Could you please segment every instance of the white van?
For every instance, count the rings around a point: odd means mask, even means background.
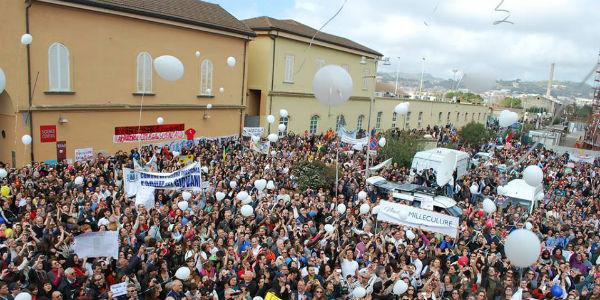
[[[430,169],[437,170],[442,163],[446,156],[450,152],[454,152],[456,155],[456,165],[457,177],[460,178],[464,176],[468,173],[470,162],[470,158],[469,154],[465,152],[452,149],[442,148],[433,149],[417,152],[413,158],[411,166],[411,172],[415,171],[420,172],[423,170]]]
[[[510,203],[525,206],[528,210],[530,214],[534,208],[538,206],[538,199],[543,198],[543,189],[541,185],[537,187],[533,187],[528,184],[522,179],[514,179],[506,184],[504,187],[504,191],[503,195],[508,199],[500,206],[505,207]]]

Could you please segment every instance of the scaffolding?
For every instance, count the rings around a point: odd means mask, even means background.
[[[600,52],[599,54],[598,63],[596,67],[593,86],[592,113],[589,118],[587,125],[586,131],[584,137],[584,147],[588,149],[595,150],[600,150],[600,83]]]

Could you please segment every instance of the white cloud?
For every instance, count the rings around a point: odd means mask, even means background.
[[[506,0],[500,8],[511,11],[510,21],[515,24],[491,25],[495,21],[504,18],[505,13],[493,11],[499,1],[483,0],[430,0],[424,1],[392,0],[348,0],[342,12],[323,31],[348,38],[381,52],[387,56],[400,57],[400,70],[407,72],[419,72],[421,67],[420,57],[427,57],[426,72],[449,79],[455,67],[467,73],[483,72],[496,74],[499,78],[546,79],[550,63],[556,62],[555,78],[580,81],[597,61],[600,21],[596,14],[600,9],[600,0]],[[338,10],[343,1],[296,0],[294,6],[282,15],[313,27],[318,28]],[[438,9],[432,14],[436,1],[440,1]],[[430,24],[425,26],[424,21]]]

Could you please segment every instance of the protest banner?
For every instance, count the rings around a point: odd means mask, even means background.
[[[265,142],[261,143],[252,143],[252,150],[262,154],[269,154],[270,142],[268,141]]]
[[[414,207],[387,201],[382,201],[379,205],[380,209],[376,220],[396,224],[438,233],[455,237],[457,236],[459,223],[459,219],[456,217]]]
[[[73,251],[80,257],[109,257],[118,258],[119,250],[119,231],[104,231],[102,232],[88,232],[74,237]]]
[[[123,283],[114,284],[110,286],[110,289],[112,293],[112,297],[116,297],[126,295],[127,293],[127,287],[128,283],[126,282],[121,282]]]
[[[128,195],[130,195],[140,187],[152,187],[158,189],[173,189],[177,190],[190,189],[201,189],[201,168],[199,163],[195,162],[177,171],[170,173],[147,172],[143,171],[124,168],[125,190]]]
[[[252,135],[258,136],[262,136],[264,132],[264,128],[262,127],[243,127],[242,136],[249,137],[254,136]]]
[[[168,139],[185,139],[186,137],[184,124],[166,124],[162,125],[135,126],[121,127],[115,127],[115,132],[113,138],[113,143],[120,143],[144,141],[152,141]]]
[[[83,148],[79,149],[75,149],[75,161],[86,161],[94,158],[93,148]]]

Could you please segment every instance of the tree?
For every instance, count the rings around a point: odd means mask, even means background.
[[[458,91],[454,91],[446,93],[445,98],[448,99],[452,99],[456,97],[456,100],[458,100],[462,103],[466,103],[479,104],[483,103],[483,97],[477,94],[476,94],[469,92],[466,93]]]
[[[483,124],[472,122],[463,127],[459,133],[460,138],[466,143],[472,146],[477,147],[486,142],[487,142],[492,135],[489,130],[485,128]]]
[[[501,105],[504,107],[515,108],[522,108],[522,103],[521,99],[510,97],[506,97],[501,101]]]
[[[424,144],[419,137],[413,136],[406,132],[401,132],[398,136],[386,135],[387,145],[381,149],[379,154],[387,158],[392,158],[393,163],[397,163],[402,166],[406,167],[410,167],[413,158],[416,152],[423,150]]]
[[[301,190],[306,190],[307,188],[316,189],[322,188],[326,189],[330,189],[333,185],[335,181],[335,169],[318,160],[314,160],[312,161],[300,161],[294,165],[292,172],[297,178],[298,185]]]

